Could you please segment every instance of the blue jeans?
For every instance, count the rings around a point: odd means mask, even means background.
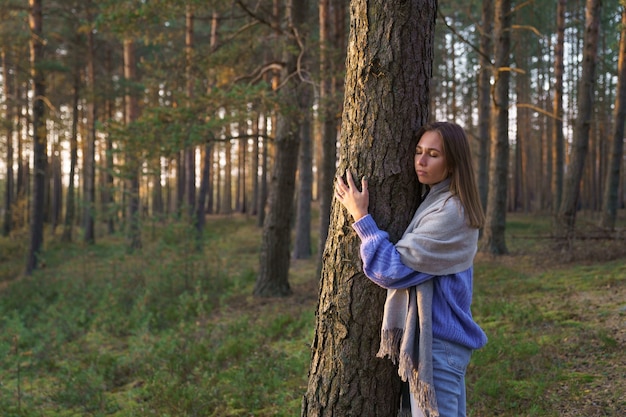
[[[440,417],[466,417],[466,399],[465,376],[466,370],[470,361],[472,350],[464,346],[451,342],[435,339],[433,341],[433,373],[435,389]]]
[[[466,417],[466,400],[465,373],[471,357],[472,350],[464,346],[451,342],[438,339],[433,339],[433,369],[434,385],[438,408],[441,417]],[[417,410],[413,402],[413,396],[411,396],[412,416],[417,417],[424,416],[421,410]]]

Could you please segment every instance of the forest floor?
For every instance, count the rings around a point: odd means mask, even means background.
[[[319,288],[314,259],[292,260],[290,274],[292,296],[279,299],[252,297],[261,231],[245,216],[211,216],[206,224],[210,232],[203,253],[197,255],[190,249],[187,229],[179,224],[146,232],[143,253],[129,254],[123,250],[123,237],[101,242],[95,247],[69,246],[48,238],[47,266],[30,278],[14,279],[23,247],[10,240],[0,240],[0,376],[0,415],[45,417],[99,415],[118,417],[173,415],[287,417],[298,416],[302,396],[305,392]],[[623,417],[626,411],[626,213],[621,213],[618,231],[605,236],[590,222],[581,224],[579,237],[565,243],[552,237],[548,230],[550,218],[513,214],[507,217],[507,256],[476,255],[473,315],[489,336],[488,345],[474,353],[467,375],[468,416]]]
[[[534,304],[540,306],[543,319],[530,325],[534,332],[557,335],[545,337],[552,342],[543,348],[545,357],[545,368],[534,369],[539,373],[550,373],[549,366],[560,367],[561,371],[541,395],[551,415],[566,417],[610,417],[626,416],[626,289],[626,238],[616,239],[577,240],[566,250],[554,244],[541,246],[541,250],[531,254],[515,254],[494,259],[479,254],[476,263],[496,262],[518,270],[525,264],[530,276],[549,281],[551,277],[558,276],[552,284],[546,282],[530,289]],[[470,415],[482,416],[501,415],[483,410]],[[534,415],[520,410],[513,415]],[[513,297],[519,300],[526,297],[519,293]]]
[[[532,312],[512,312],[499,314],[537,316],[511,320],[506,326],[528,326],[527,332],[512,328],[511,333],[519,332],[522,337],[536,338],[539,351],[528,353],[540,359],[527,359],[527,365],[496,367],[488,374],[505,372],[507,381],[494,392],[488,387],[481,390],[480,365],[471,366],[468,378],[469,390],[477,394],[486,392],[493,397],[487,401],[469,398],[469,416],[532,416],[589,417],[626,416],[626,279],[626,228],[609,234],[604,233],[590,222],[579,225],[577,238],[566,241],[554,238],[545,225],[527,228],[528,216],[513,214],[510,218],[514,230],[509,233],[510,253],[503,256],[492,256],[479,253],[476,258],[477,280],[476,287],[477,297],[483,299],[506,292],[505,300],[514,308],[528,309]],[[311,272],[309,261],[292,261],[292,296],[280,301],[284,313],[296,315],[304,309],[315,309],[319,288],[315,280],[297,278]],[[238,311],[255,316],[278,299],[259,299],[243,295],[236,304]],[[524,354],[511,349],[511,357],[507,359],[505,344],[516,343],[516,337],[494,337],[497,360],[506,363],[516,357],[525,360]],[[511,276],[495,284],[489,280],[491,274],[502,269],[514,271]],[[532,379],[535,372],[541,380],[535,388],[528,388],[526,379]],[[482,304],[490,304],[485,299],[474,313],[480,323]],[[477,362],[482,362],[481,351],[476,351]],[[236,313],[229,308],[228,314]]]

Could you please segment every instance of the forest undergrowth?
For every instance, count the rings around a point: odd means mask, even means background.
[[[306,386],[318,291],[315,259],[292,261],[290,280],[294,295],[284,298],[256,298],[252,296],[261,234],[254,218],[236,215],[228,217],[208,217],[202,251],[197,251],[189,227],[178,223],[149,225],[143,230],[144,249],[127,253],[123,236],[101,237],[94,246],[61,243],[59,237],[48,234],[41,267],[32,277],[21,277],[25,252],[24,235],[0,239],[0,416],[22,416],[298,416]],[[626,416],[626,243],[626,213],[621,212],[617,233],[599,234],[591,218],[579,217],[580,236],[564,244],[550,236],[550,217],[510,214],[507,223],[508,256],[476,256],[473,315],[489,335],[489,344],[474,354],[467,375],[469,416]]]

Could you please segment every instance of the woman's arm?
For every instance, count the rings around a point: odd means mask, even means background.
[[[366,276],[381,287],[391,289],[409,288],[433,277],[432,275],[424,274],[416,271],[403,264],[398,252],[389,240],[389,235],[379,229],[373,219],[368,213],[369,197],[367,179],[361,178],[361,190],[357,189],[351,173],[348,169],[346,173],[347,184],[338,176],[335,185],[335,196],[352,216],[355,221],[353,227],[361,239],[360,253],[363,263],[363,269]]]
[[[433,277],[432,275],[416,271],[405,265],[402,261],[400,255],[393,244],[389,241],[389,234],[379,229],[373,219],[370,215],[366,215],[353,224],[353,227],[361,239],[360,253],[363,264],[363,269],[366,276],[381,287],[389,289],[396,289],[407,288],[421,283]]]

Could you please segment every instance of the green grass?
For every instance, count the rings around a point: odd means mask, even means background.
[[[23,246],[15,239],[0,239],[0,416],[295,416],[300,414],[301,399],[306,387],[311,342],[313,338],[317,291],[314,260],[292,262],[291,279],[295,295],[284,299],[257,299],[252,297],[261,231],[256,226],[254,217],[209,218],[203,249],[196,252],[189,228],[182,224],[152,225],[144,234],[144,249],[128,254],[120,237],[99,238],[96,245],[66,244],[46,235],[45,265],[31,277],[16,278],[24,263]],[[507,243],[512,254],[497,258],[477,258],[473,314],[490,338],[486,347],[474,353],[467,377],[469,416],[564,416],[587,415],[619,416],[626,410],[623,334],[616,334],[625,318],[626,261],[622,260],[534,265],[536,260],[552,250],[544,229],[550,220],[510,215]]]

